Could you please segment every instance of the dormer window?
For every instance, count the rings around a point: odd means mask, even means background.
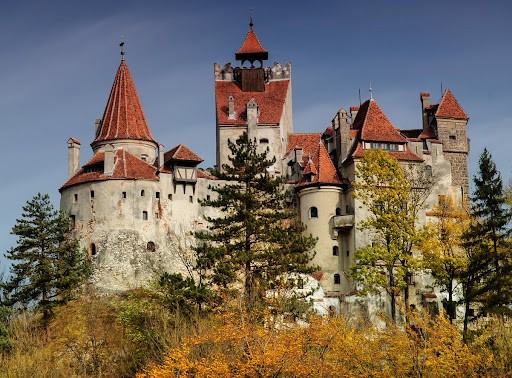
[[[373,142],[369,143],[365,143],[365,148],[368,148],[368,144],[370,145],[369,148],[372,149],[379,149],[393,151],[403,151],[403,146],[402,144],[386,142]]]
[[[148,155],[144,154],[142,154],[141,157],[142,160],[146,162],[148,161]]]

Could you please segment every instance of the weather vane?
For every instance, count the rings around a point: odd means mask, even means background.
[[[124,54],[125,56],[124,46],[125,42],[124,41],[124,36],[121,36],[121,41],[119,45],[120,46],[122,59],[124,62]]]

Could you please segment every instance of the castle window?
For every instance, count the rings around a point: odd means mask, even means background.
[[[340,216],[341,214],[341,208],[337,207],[336,210],[336,216]]]
[[[318,211],[316,207],[311,207],[309,210],[309,218],[318,218]]]
[[[161,198],[160,197],[160,192],[156,192],[155,194],[157,199]]]
[[[332,248],[332,252],[333,256],[338,256],[339,254],[339,247],[337,246],[333,246]]]
[[[263,143],[268,144],[269,142],[270,141],[266,138],[261,138],[259,141],[259,143]]]
[[[148,213],[147,211],[143,211],[142,218],[144,220],[148,220]]]
[[[346,252],[346,256],[349,257],[350,253],[350,252],[348,249]]]
[[[158,211],[156,214],[155,212],[155,218],[158,219],[160,218],[159,215]]]
[[[145,191],[143,190],[141,190],[141,196],[145,196]]]
[[[123,192],[122,193],[122,198],[125,198],[123,199],[127,198],[127,195],[125,191]]]
[[[76,192],[74,195],[74,202],[77,202],[78,200],[78,195]]]
[[[431,177],[432,175],[432,166],[428,165],[425,168],[427,177]]]
[[[147,250],[153,252],[156,250],[156,246],[154,242],[150,241],[147,244]]]
[[[168,194],[168,200],[172,200],[172,194]]]
[[[189,196],[189,202],[192,203],[193,203],[193,196]]]
[[[91,256],[95,256],[97,252],[96,249],[96,247],[94,243],[91,243],[89,247],[89,253]]]
[[[90,197],[93,198],[94,198],[95,194],[93,190],[91,190],[90,193]]]
[[[209,195],[207,195],[206,200],[209,201],[211,200],[211,196]]]
[[[456,136],[454,135],[450,135],[449,138],[451,141],[455,141],[456,140]]]
[[[148,157],[146,154],[142,154],[141,157],[142,160],[146,162]]]
[[[334,284],[339,284],[341,283],[341,279],[340,274],[336,273],[335,275],[334,273]]]

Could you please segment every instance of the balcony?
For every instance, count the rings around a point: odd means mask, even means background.
[[[334,216],[333,219],[333,227],[334,229],[343,230],[348,230],[354,226],[354,217],[353,213],[348,215],[342,215]]]

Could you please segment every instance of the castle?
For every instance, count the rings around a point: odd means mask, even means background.
[[[446,89],[439,103],[432,105],[428,91],[420,93],[421,117],[416,130],[399,130],[388,119],[375,100],[371,98],[360,105],[336,112],[328,128],[317,133],[294,133],[293,127],[291,63],[263,67],[269,55],[258,39],[252,24],[241,47],[235,55],[241,66],[214,64],[216,115],[216,156],[218,168],[228,161],[227,140],[234,140],[244,131],[257,142],[259,148],[277,159],[270,173],[287,177],[296,194],[301,217],[309,233],[318,238],[313,263],[322,268],[310,279],[320,284],[321,292],[315,300],[339,311],[350,299],[355,286],[347,274],[354,261],[354,251],[368,243],[365,233],[358,229],[358,223],[368,216],[367,210],[352,194],[351,184],[357,179],[355,166],[366,150],[379,148],[387,151],[401,162],[417,166],[437,179],[418,221],[423,224],[428,220],[428,210],[434,207],[440,195],[450,194],[462,202],[468,195],[468,166],[469,140],[467,136],[468,117],[451,92]],[[184,273],[190,260],[191,231],[206,227],[205,216],[215,216],[215,210],[200,205],[198,201],[214,195],[208,188],[212,182],[219,184],[218,179],[197,166],[204,160],[182,144],[167,151],[152,135],[127,64],[123,56],[101,120],[97,120],[95,137],[91,144],[94,156],[80,168],[79,160],[81,143],[73,138],[68,139],[69,179],[61,188],[61,209],[72,218],[75,233],[95,264],[94,282],[98,288],[107,291],[123,290],[141,285],[165,270]],[[432,300],[436,295],[428,278],[413,279],[411,283],[415,288],[411,303]]]

